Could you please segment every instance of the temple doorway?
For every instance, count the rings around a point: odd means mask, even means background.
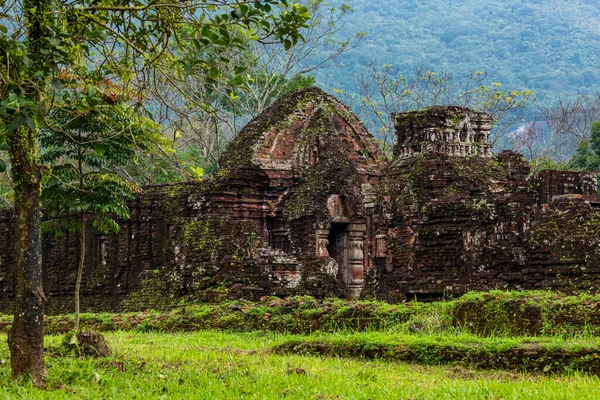
[[[347,290],[349,275],[348,239],[348,223],[332,223],[327,237],[328,241],[327,249],[330,257],[336,260],[338,267],[338,278],[343,287],[345,293]]]

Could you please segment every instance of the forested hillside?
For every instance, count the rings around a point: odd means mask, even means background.
[[[491,80],[500,82],[512,89],[532,89],[539,97],[538,104],[550,105],[559,93],[569,98],[581,94],[593,94],[600,90],[600,2],[596,0],[400,0],[349,0],[348,3],[355,11],[347,17],[343,32],[348,36],[364,30],[367,34],[357,48],[341,56],[334,67],[317,72],[317,79],[323,86],[356,91],[354,80],[348,77],[364,71],[366,62],[377,65],[392,64],[408,75],[415,66],[447,70],[458,76],[474,70],[486,70]],[[339,5],[343,0],[331,0],[331,5]]]

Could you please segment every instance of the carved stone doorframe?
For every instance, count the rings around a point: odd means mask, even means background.
[[[343,231],[344,239],[340,241],[338,237],[331,237],[333,229],[316,229],[316,256],[320,258],[326,258],[331,257],[335,258],[340,268],[339,274],[341,285],[342,283],[346,299],[355,299],[359,298],[364,286],[364,253],[363,251],[366,228],[366,224],[342,224],[338,223],[336,231],[340,234],[340,226],[343,225]],[[334,247],[331,250],[336,254],[330,254],[329,248],[336,245],[341,242],[345,243],[344,248]]]
[[[366,224],[349,224],[347,229],[348,233],[348,266],[349,270],[347,274],[348,279],[347,283],[346,294],[346,299],[355,299],[359,298],[364,286],[364,255],[363,251],[364,243],[364,237],[366,230]]]
[[[338,278],[343,288],[346,299],[357,299],[360,295],[364,286],[364,238],[367,224],[354,222],[356,217],[355,208],[348,198],[338,194],[334,194],[327,199],[327,207],[330,219],[330,229],[316,229],[316,258],[333,258],[337,261],[339,268]]]

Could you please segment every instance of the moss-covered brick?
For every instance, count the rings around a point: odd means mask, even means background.
[[[185,245],[188,251],[196,252],[203,256],[210,256],[215,250],[220,243],[221,239],[221,234],[220,230],[222,223],[209,218],[205,219],[184,221],[182,227],[183,244]]]

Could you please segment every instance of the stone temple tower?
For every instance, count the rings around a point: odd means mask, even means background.
[[[436,153],[442,153],[452,156],[461,156],[492,157],[491,147],[488,143],[488,139],[491,128],[492,117],[486,113],[473,111],[467,108],[451,106],[436,106],[427,109],[392,115],[395,124],[398,141],[393,153],[396,158],[407,158],[421,154]]]

